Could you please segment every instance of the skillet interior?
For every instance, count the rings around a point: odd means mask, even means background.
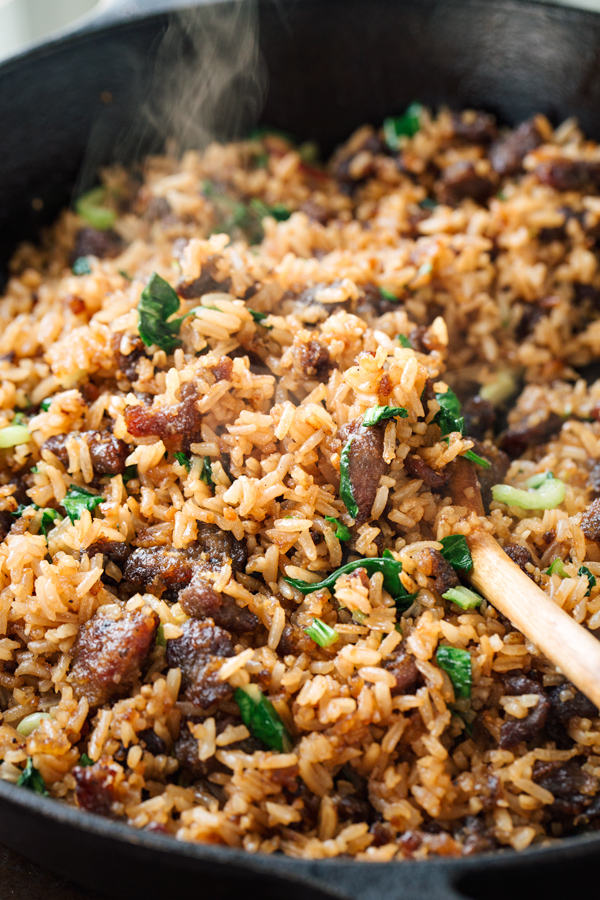
[[[326,152],[362,121],[377,121],[416,98],[427,104],[478,107],[494,111],[501,121],[512,124],[539,110],[556,122],[576,114],[589,137],[600,138],[600,17],[588,13],[505,0],[365,0],[295,0],[284,5],[268,2],[261,4],[261,40],[271,80],[262,120],[301,136],[318,140]],[[199,881],[217,899],[241,887],[250,896],[300,898],[305,896],[372,897],[452,897],[455,883],[468,897],[494,899],[511,890],[514,896],[542,897],[573,890],[592,876],[600,841],[592,836],[566,840],[551,848],[465,860],[378,866],[337,861],[315,863],[269,857],[257,858],[210,847],[187,847],[155,835],[144,835],[0,783],[0,840],[71,878],[121,896],[163,896],[169,887],[197,889]],[[129,161],[156,146],[161,136],[151,129],[132,136],[129,125],[136,115],[150,79],[153,58],[167,18],[157,15],[79,34],[40,47],[0,68],[0,120],[4,124],[0,151],[0,246],[5,259],[22,237],[30,237],[68,201],[88,147],[95,166],[119,157]],[[102,102],[103,91],[112,94],[110,106]]]

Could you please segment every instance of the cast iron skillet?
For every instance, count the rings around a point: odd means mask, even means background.
[[[487,108],[510,126],[540,110],[556,122],[575,114],[589,136],[600,139],[600,15],[505,0],[282,0],[260,3],[261,43],[269,73],[269,88],[262,121],[321,143],[326,152],[362,121],[377,122],[416,99],[428,104]],[[275,856],[254,856],[214,846],[182,845],[169,838],[137,831],[0,782],[0,841],[62,875],[120,898],[159,898],[188,891],[217,900],[243,889],[245,896],[291,900],[337,898],[351,900],[450,900],[465,896],[479,900],[561,897],[585,888],[596,875],[600,838],[589,834],[518,854],[502,852],[466,859],[380,864],[357,863],[349,860],[305,861]],[[148,128],[131,132],[151,80],[152,63],[168,20],[163,10],[181,5],[174,0],[103,0],[101,13],[70,33],[36,47],[0,66],[0,245],[5,259],[22,237],[32,237],[68,202],[85,157],[95,166],[120,156],[129,161],[156,147],[162,135]]]

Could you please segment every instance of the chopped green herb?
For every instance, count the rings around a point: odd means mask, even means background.
[[[48,796],[48,792],[43,778],[39,771],[34,766],[31,757],[29,757],[24,770],[16,782],[17,786],[24,787],[44,796]]]
[[[242,688],[237,688],[234,693],[234,699],[238,705],[243,722],[252,734],[269,748],[283,752],[287,752],[291,749],[292,743],[291,738],[285,726],[273,705],[262,693],[256,684],[250,684]]]
[[[202,469],[200,475],[200,480],[202,481],[210,487],[215,488],[215,483],[212,477],[212,466],[211,462],[210,457],[204,457],[203,460]]]
[[[26,737],[33,733],[40,725],[44,720],[52,718],[49,713],[37,712],[26,716],[22,719],[16,729],[18,733]]]
[[[339,640],[339,633],[318,618],[313,618],[312,625],[304,629],[307,635],[322,648],[326,648],[333,644]]]
[[[125,270],[119,269],[118,272],[124,279],[130,282],[132,282],[133,279]]]
[[[382,572],[384,576],[383,583],[384,587],[396,601],[406,602],[409,606],[418,594],[408,594],[399,577],[402,570],[402,563],[394,558],[390,551],[385,551],[382,558],[365,558],[352,561],[337,569],[320,582],[311,583],[296,579],[285,578],[285,581],[304,594],[308,594],[314,591],[326,588],[331,590],[337,580],[341,575],[350,573],[359,568],[364,568],[369,576],[377,572]]]
[[[157,646],[166,647],[167,641],[164,632],[164,627],[161,623],[158,627],[156,636],[156,640],[155,642]]]
[[[188,472],[190,472],[192,466],[192,462],[191,458],[182,452],[175,452],[174,456],[177,462],[181,465],[185,467]]]
[[[30,472],[34,474],[38,474],[40,470],[39,469],[37,465],[34,465],[34,466],[30,468]]]
[[[95,228],[101,230],[105,230],[110,229],[116,220],[117,216],[116,212],[104,205],[107,194],[105,187],[96,187],[84,194],[76,201],[75,208],[77,213],[89,224]]]
[[[358,515],[358,506],[355,500],[349,471],[350,465],[350,449],[355,436],[351,436],[342,449],[340,459],[340,497],[344,502],[349,513],[352,518],[356,519]]]
[[[589,586],[585,596],[590,596],[592,588],[596,586],[596,579],[592,572],[585,566],[581,566],[578,570],[578,575],[587,577]]]
[[[87,257],[83,256],[76,259],[73,264],[72,269],[73,274],[78,276],[90,274],[92,273],[91,265]]]
[[[40,533],[47,539],[48,535],[48,532],[54,525],[55,520],[60,517],[57,511],[51,508],[43,508],[39,528]]]
[[[383,127],[385,142],[390,150],[395,151],[399,149],[400,142],[399,139],[404,136],[412,137],[420,130],[423,108],[420,103],[414,102],[408,106],[403,115],[396,117],[389,117],[384,120]]]
[[[282,204],[277,204],[270,206],[267,205],[257,198],[253,198],[250,202],[251,209],[258,215],[260,219],[269,216],[273,218],[277,221],[285,221],[291,216],[291,212],[287,207]]]
[[[539,487],[532,487],[526,491],[505,484],[501,484],[492,486],[492,496],[495,501],[508,505],[533,510],[554,509],[562,503],[565,497],[565,483],[551,476],[543,480]]]
[[[134,478],[138,478],[138,470],[136,465],[130,465],[126,467],[125,471],[122,475],[123,484],[125,485]]]
[[[564,562],[561,558],[556,558],[550,566],[544,573],[550,576],[554,574],[558,574],[562,578],[570,578],[570,577],[565,568]]]
[[[79,519],[85,508],[91,512],[100,504],[105,500],[101,495],[93,494],[85,489],[77,486],[71,486],[68,491],[62,503],[72,523]]]
[[[177,336],[186,315],[168,321],[173,314],[178,311],[180,303],[178,296],[172,287],[156,273],[153,273],[146,286],[142,292],[138,306],[138,329],[140,337],[146,346],[155,344],[167,353],[171,352],[182,343]]]
[[[405,407],[380,406],[376,405],[367,411],[363,417],[363,426],[372,426],[380,422],[388,419],[398,417],[405,418],[409,415]]]
[[[409,349],[413,349],[412,344],[408,337],[402,334],[398,334],[397,338],[402,347]]]
[[[420,207],[425,210],[434,210],[438,205],[436,201],[428,197],[419,202]]]
[[[340,522],[335,518],[331,516],[325,516],[325,520],[334,527],[335,535],[340,541],[347,541],[351,539],[352,535],[348,527],[344,524]]]
[[[25,426],[16,424],[18,425],[10,425],[0,429],[0,448],[5,449],[24,444],[29,443],[31,439],[31,434]]]
[[[491,467],[491,462],[477,454],[473,450],[469,450],[463,454],[464,458],[468,459],[476,464],[488,469]]]
[[[384,288],[380,287],[379,291],[382,298],[389,301],[389,302],[393,302],[397,303],[398,299],[397,295],[393,292]]]
[[[473,565],[472,557],[465,537],[464,535],[457,534],[445,537],[439,542],[444,546],[440,553],[450,564],[454,569],[468,571],[472,569]]]
[[[264,321],[268,316],[268,314],[248,308],[248,309],[254,321],[258,324],[262,325]],[[262,326],[272,331],[273,326],[269,326],[264,325]]]
[[[88,767],[94,765],[94,762],[88,754],[84,752],[80,757],[77,764],[81,767]]]
[[[438,647],[436,655],[436,660],[441,669],[447,672],[452,682],[456,698],[468,698],[471,696],[472,678],[472,666],[471,657],[468,651],[446,645]]]
[[[453,602],[463,609],[471,609],[479,607],[484,598],[464,586],[460,585],[449,589],[441,595],[443,598]]]
[[[44,411],[48,411],[52,402],[52,397],[48,397],[43,400],[42,401],[40,405],[41,410]]]
[[[461,405],[455,393],[450,389],[445,393],[436,393],[435,396],[440,408],[433,421],[440,426],[443,438],[454,432],[464,433],[464,418],[460,416],[461,409]]]

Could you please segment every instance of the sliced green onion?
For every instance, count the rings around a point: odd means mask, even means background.
[[[31,439],[31,435],[28,429],[22,425],[10,425],[0,429],[0,448],[4,449],[23,444],[29,443]]]
[[[215,483],[212,477],[212,466],[211,462],[210,457],[203,457],[202,469],[200,473],[200,480],[204,482],[209,487],[215,488]]]
[[[46,411],[48,411],[52,402],[53,397],[49,397],[42,400],[42,401],[40,405],[41,410],[45,412]]]
[[[412,344],[408,337],[402,334],[398,334],[397,339],[402,347],[409,349],[413,349]]]
[[[463,586],[459,586],[448,589],[442,596],[443,598],[451,601],[463,609],[473,609],[479,607],[484,598],[475,592]]]
[[[280,717],[273,705],[262,693],[256,684],[250,684],[244,687],[235,689],[234,699],[238,705],[243,722],[252,734],[269,748],[283,752],[289,752],[292,746],[291,737]]]
[[[191,470],[192,465],[192,461],[189,456],[182,452],[175,452],[174,457],[179,464],[185,467],[188,472]]]
[[[166,647],[167,641],[164,632],[164,627],[162,623],[158,627],[155,642],[157,646]]]
[[[75,208],[77,213],[90,225],[100,230],[106,230],[111,228],[118,216],[115,211],[103,205],[106,198],[106,191],[104,187],[96,187],[84,194],[76,201]]]
[[[326,648],[333,644],[339,640],[339,636],[338,632],[318,618],[313,618],[312,625],[304,629],[307,635],[322,648]]]
[[[88,767],[94,765],[94,762],[88,754],[84,752],[81,755],[78,761],[78,765],[81,767]]]
[[[476,464],[488,469],[491,467],[491,462],[477,454],[472,450],[468,450],[466,453],[462,454],[464,458],[468,459]]]
[[[553,561],[550,567],[546,570],[545,574],[550,576],[554,574],[558,574],[562,578],[570,578],[570,576],[567,572],[563,560],[558,558]]]
[[[73,264],[72,269],[73,274],[78,276],[90,274],[92,273],[90,262],[86,256],[83,256],[76,259]]]
[[[26,716],[20,722],[16,729],[18,733],[26,737],[35,731],[43,721],[51,718],[50,713],[37,712]]]
[[[24,787],[37,793],[44,796],[48,796],[48,792],[46,788],[45,782],[40,772],[34,766],[31,757],[29,757],[24,770],[16,782],[17,786]]]
[[[395,293],[391,291],[384,288],[380,288],[379,290],[382,298],[391,302],[395,302],[397,303],[399,299]]]
[[[436,660],[438,664],[449,676],[453,685],[456,698],[470,698],[472,685],[472,663],[470,654],[468,651],[446,645],[443,645],[438,648],[436,655]]]
[[[414,102],[408,106],[403,115],[396,117],[389,117],[384,120],[383,127],[385,141],[389,149],[393,151],[398,150],[400,142],[399,139],[403,136],[412,137],[418,132],[421,126],[421,118],[423,111],[423,107],[420,103]]]
[[[352,534],[348,527],[332,516],[325,516],[325,521],[332,525],[334,529],[336,538],[341,541],[347,541],[352,538]]]
[[[492,486],[492,496],[495,501],[511,506],[534,510],[554,509],[562,503],[565,497],[565,483],[559,479],[554,478],[550,475],[543,480],[539,487],[523,490],[505,484],[501,484]]]
[[[587,577],[589,586],[585,596],[590,596],[592,588],[596,586],[596,579],[592,572],[585,566],[581,566],[578,570],[578,575]]]

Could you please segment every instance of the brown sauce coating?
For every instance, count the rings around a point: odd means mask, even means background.
[[[180,667],[182,674],[182,686],[185,698],[190,702],[204,709],[208,708],[218,701],[230,697],[232,690],[229,685],[219,679],[218,674],[221,659],[233,656],[234,651],[229,634],[209,619],[202,622],[196,619],[190,619],[182,625],[183,636],[167,641],[166,660],[169,667]]]

